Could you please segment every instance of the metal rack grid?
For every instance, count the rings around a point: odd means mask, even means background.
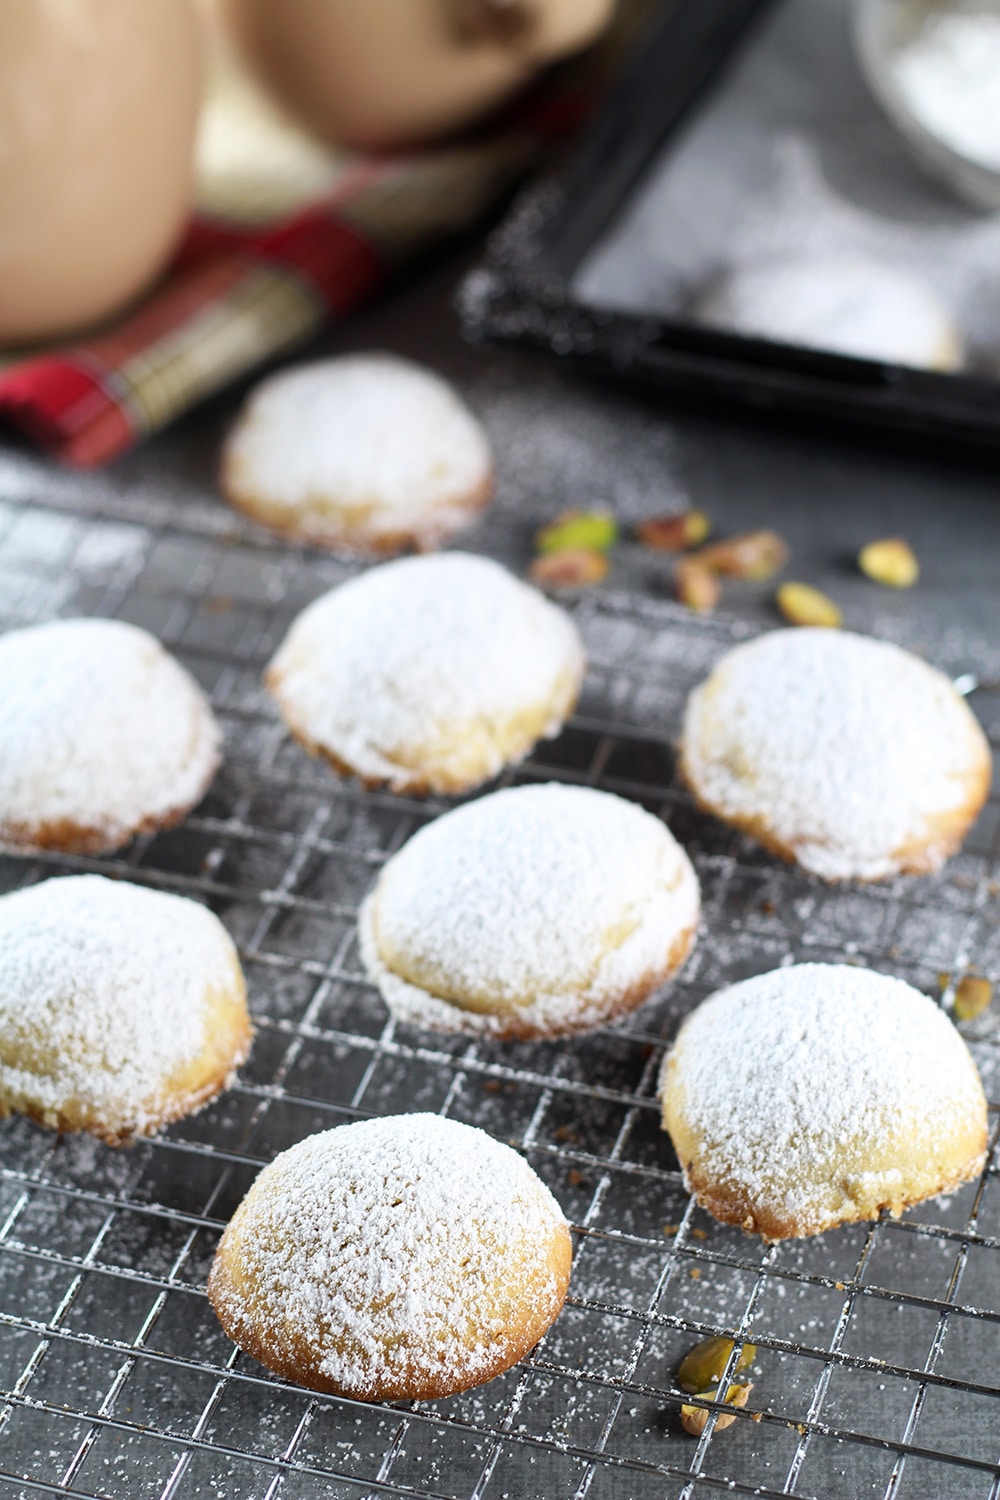
[[[101,869],[207,901],[239,942],[259,1034],[239,1084],[199,1115],[125,1152],[9,1120],[0,1131],[0,1495],[317,1500],[409,1495],[417,1500],[680,1500],[720,1493],[820,1497],[1000,1497],[1000,1191],[995,1160],[979,1182],[903,1217],[769,1248],[709,1219],[686,1196],[654,1102],[657,1065],[681,1015],[716,986],[795,957],[866,962],[940,995],[942,971],[1000,973],[1000,819],[995,801],[942,877],[839,890],[802,877],[695,811],[676,783],[671,745],[686,690],[745,628],[636,598],[591,594],[575,607],[592,661],[582,701],[569,729],[505,781],[555,777],[616,790],[663,814],[694,855],[705,894],[703,936],[680,981],[623,1025],[558,1045],[505,1045],[442,1038],[394,1024],[362,976],[353,937],[356,908],[383,860],[441,805],[370,793],[338,779],[287,741],[259,686],[260,670],[299,607],[348,572],[343,563],[274,545],[221,511],[65,486],[33,506],[26,491],[0,507],[0,629],[57,614],[110,614],[151,628],[208,688],[227,735],[227,762],[205,802],[179,829],[144,839],[111,859],[2,858],[0,890],[68,870]],[[448,1401],[375,1407],[318,1395],[279,1382],[224,1339],[204,1296],[205,1275],[222,1227],[263,1161],[309,1132],[362,1116],[425,1108],[477,1123],[519,1147],[557,1194],[574,1226],[576,1261],[567,1308],[533,1356],[493,1383]],[[756,1342],[751,1411],[695,1442],[679,1429],[675,1367],[693,1341],[718,1332]],[[992,1098],[1000,1053],[996,1022],[988,1015],[967,1029]],[[1000,695],[979,692],[977,708],[1000,740]]]

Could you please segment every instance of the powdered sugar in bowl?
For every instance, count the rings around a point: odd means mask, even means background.
[[[853,30],[855,47],[865,78],[882,108],[922,166],[967,202],[979,208],[1000,210],[1000,0],[853,0]]]

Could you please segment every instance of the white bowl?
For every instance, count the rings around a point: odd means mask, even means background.
[[[912,109],[899,84],[893,64],[894,57],[907,43],[912,41],[931,15],[942,7],[934,0],[852,0],[852,31],[855,50],[864,75],[878,103],[906,143],[915,159],[928,173],[951,188],[962,200],[981,209],[1000,210],[1000,173],[960,153],[929,128]]]

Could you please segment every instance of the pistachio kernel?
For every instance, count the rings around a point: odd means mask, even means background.
[[[842,611],[828,596],[811,586],[797,582],[786,582],[779,587],[776,594],[777,607],[785,619],[792,625],[837,628],[842,624]]]
[[[709,1408],[684,1404],[681,1408],[681,1424],[688,1433],[694,1436],[701,1436],[707,1424],[711,1412]],[[752,1383],[730,1385],[724,1399],[728,1406],[741,1409],[745,1408],[753,1387]],[[737,1419],[730,1411],[717,1414],[715,1431],[719,1432],[729,1428]],[[696,1393],[706,1399],[720,1400],[718,1390],[710,1389]]]
[[[919,564],[910,546],[901,538],[895,537],[873,541],[862,548],[858,555],[858,566],[863,573],[874,581],[888,587],[907,588],[916,583],[919,577]]]
[[[967,974],[957,985],[954,997],[954,1012],[956,1019],[963,1022],[973,1020],[984,1012],[992,1001],[992,984],[985,978]]]
[[[563,513],[535,534],[535,546],[541,554],[548,554],[581,549],[589,551],[603,552],[609,550],[618,539],[618,523],[612,514],[602,511],[588,512],[572,510]]]
[[[696,510],[689,510],[674,515],[648,518],[637,525],[636,533],[640,542],[653,549],[666,552],[676,552],[697,546],[704,542],[710,531],[710,523],[706,513]]]
[[[676,591],[679,601],[697,613],[710,612],[717,605],[720,595],[720,587],[717,577],[709,568],[705,567],[697,556],[681,558],[676,565],[674,574]]]
[[[698,556],[703,565],[720,574],[755,581],[763,581],[773,576],[786,562],[789,554],[787,545],[777,533],[769,530],[759,530],[716,542],[702,549]]]
[[[582,548],[577,548],[544,555],[534,559],[528,572],[533,581],[547,588],[569,588],[589,586],[602,581],[608,573],[609,565],[604,553]]]
[[[701,1341],[690,1350],[683,1360],[678,1371],[678,1383],[682,1389],[691,1393],[701,1392],[713,1385],[718,1384],[734,1348],[734,1341],[724,1336],[714,1336]],[[756,1349],[753,1344],[743,1343],[735,1373],[740,1373],[751,1364],[756,1355]]]

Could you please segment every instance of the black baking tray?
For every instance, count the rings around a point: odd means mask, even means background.
[[[459,310],[467,337],[529,346],[610,376],[681,396],[766,412],[791,414],[972,447],[1000,445],[1000,381],[983,375],[938,373],[729,333],[671,316],[615,310],[585,302],[572,291],[573,276],[693,113],[709,98],[758,27],[776,7],[776,0],[676,0],[658,13],[569,162],[523,192],[489,242],[484,261],[466,277],[459,294]]]

